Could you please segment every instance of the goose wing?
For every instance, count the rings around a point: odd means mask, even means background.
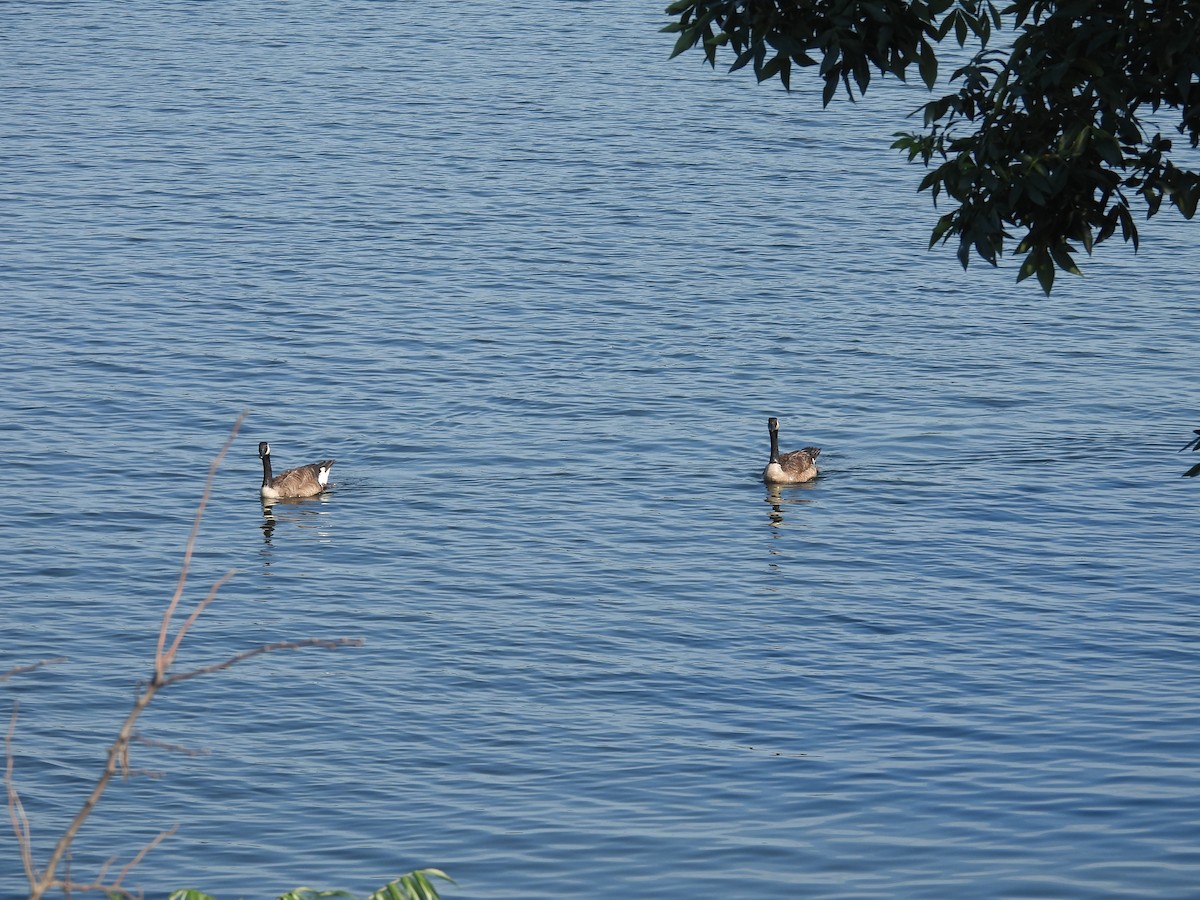
[[[807,447],[800,450],[790,452],[783,454],[779,457],[779,464],[786,471],[802,471],[812,467],[820,453],[820,448],[812,447]]]
[[[280,497],[292,497],[309,496],[319,493],[325,489],[326,485],[321,482],[319,477],[322,469],[328,470],[334,465],[334,460],[325,460],[320,462],[294,468],[284,472],[274,478],[271,486],[278,492]]]

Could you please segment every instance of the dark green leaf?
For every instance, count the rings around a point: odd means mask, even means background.
[[[1064,242],[1054,244],[1051,249],[1052,256],[1057,266],[1063,270],[1076,275],[1081,274],[1071,254],[1069,246]]]
[[[676,42],[669,58],[674,58],[694,46],[697,42],[699,35],[698,30],[694,25],[683,30]]]
[[[954,213],[947,213],[941,217],[933,229],[931,239],[928,245],[930,249],[940,241],[944,242],[948,239],[950,231],[954,223]]]
[[[1034,252],[1030,252],[1026,256],[1019,270],[1016,280],[1019,283],[1034,274],[1037,264],[1037,257]]]
[[[947,15],[938,25],[935,32],[936,40],[940,43],[947,35],[951,29],[955,27],[956,20],[962,14],[956,10]]]
[[[787,57],[777,53],[775,56],[765,62],[756,72],[757,79],[761,82],[767,80],[776,75],[780,72],[783,66],[787,61]]]
[[[920,74],[927,88],[932,90],[937,81],[938,67],[938,62],[936,54],[932,46],[928,42],[922,41],[919,51],[919,68]]]
[[[729,71],[732,72],[741,69],[753,59],[754,53],[753,49],[747,49],[738,55],[734,62],[730,67]]]
[[[1091,129],[1092,146],[1104,162],[1113,167],[1119,167],[1123,165],[1124,159],[1118,143],[1111,133],[1098,128]]]
[[[837,91],[838,81],[838,69],[835,69],[827,74],[825,78],[825,83],[822,95],[823,106],[827,106]]]
[[[1054,264],[1047,258],[1037,266],[1037,278],[1046,296],[1050,296],[1054,282],[1056,270]]]

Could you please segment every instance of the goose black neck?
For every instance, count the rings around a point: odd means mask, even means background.
[[[778,433],[777,429],[769,428],[771,449],[769,462],[774,463],[779,463],[779,450]]]
[[[272,479],[272,470],[269,453],[261,455],[263,466],[263,487],[267,487],[271,485]]]

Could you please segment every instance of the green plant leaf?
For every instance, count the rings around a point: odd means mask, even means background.
[[[787,58],[782,54],[777,53],[775,56],[765,62],[756,74],[758,81],[764,81],[778,74],[783,66],[787,62]]]
[[[1036,261],[1034,252],[1030,252],[1025,258],[1019,270],[1016,280],[1019,283],[1034,274],[1036,267]]]
[[[826,74],[825,83],[822,94],[822,100],[823,106],[828,106],[836,92],[838,86],[837,69]]]
[[[923,40],[919,49],[919,69],[922,79],[929,90],[933,89],[937,81],[938,67],[938,61],[933,46]]]
[[[1111,166],[1118,167],[1122,165],[1124,161],[1118,142],[1111,134],[1099,128],[1093,128],[1091,134],[1093,147],[1104,162]]]
[[[669,58],[673,58],[681,54],[692,47],[696,43],[698,35],[698,29],[693,26],[683,29],[674,46]]]
[[[956,35],[956,39],[960,47],[965,45],[968,29],[968,23],[965,15],[960,13],[954,20],[954,27]]]
[[[1071,254],[1071,248],[1065,242],[1060,244],[1055,244],[1051,249],[1052,257],[1059,268],[1072,274],[1080,275],[1081,273]]]
[[[430,880],[430,877],[441,879],[455,884],[453,879],[440,869],[426,868],[412,871],[390,882],[371,894],[366,900],[440,900],[440,895]]]
[[[1047,255],[1038,265],[1036,274],[1040,285],[1047,297],[1051,294],[1052,289],[1056,274],[1056,267]]]

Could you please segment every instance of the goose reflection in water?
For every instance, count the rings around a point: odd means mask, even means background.
[[[264,543],[270,546],[277,524],[292,524],[300,528],[315,528],[323,525],[322,518],[329,513],[321,507],[330,502],[330,495],[323,494],[307,498],[288,498],[272,499],[262,498],[263,521],[261,527],[264,537]]]
[[[792,505],[809,504],[815,502],[815,498],[801,496],[807,492],[817,489],[818,483],[810,481],[802,484],[790,485],[767,484],[765,501],[770,507],[769,518],[771,527],[777,528],[785,525],[785,507]]]

